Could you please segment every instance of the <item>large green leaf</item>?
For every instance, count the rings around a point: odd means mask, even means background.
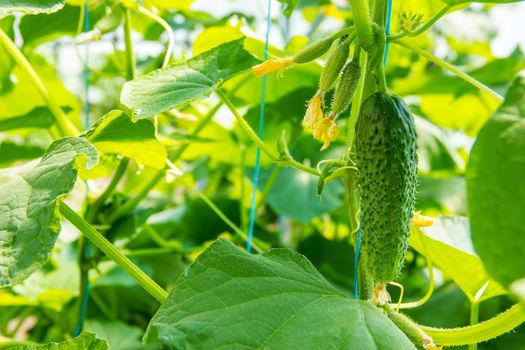
[[[525,277],[525,270],[523,260],[525,256],[525,228],[523,221],[525,209],[525,78],[521,77],[514,81],[502,105],[481,130],[472,150],[467,172],[467,193],[473,240],[476,250],[484,262],[488,271],[493,277],[507,286],[514,281]]]
[[[98,120],[84,135],[90,143],[94,145],[100,153],[113,153],[122,155],[133,159],[138,163],[158,169],[164,168],[167,156],[167,152],[163,144],[156,139],[154,126],[149,120],[143,120],[133,121],[119,110],[115,110],[110,112]]]
[[[219,240],[206,250],[184,274],[151,321],[145,336],[145,342],[159,341],[164,349],[216,349],[220,348],[259,349],[383,349],[416,349],[408,339],[383,313],[367,302],[350,299],[329,284],[305,257],[289,249],[274,249],[260,255],[251,255],[242,251],[226,240]]]
[[[12,350],[104,350],[108,349],[108,344],[106,341],[102,340],[96,338],[95,334],[87,332],[83,332],[78,336],[70,340],[65,341],[58,343],[52,343],[40,345],[27,345],[10,348]]]
[[[0,3],[0,17],[10,14],[14,12],[23,12],[28,14],[49,13],[55,12],[61,9],[65,5],[65,0],[2,0]]]
[[[140,117],[146,117],[181,105],[196,100],[206,98],[225,81],[247,70],[259,61],[243,48],[244,40],[240,39],[228,42],[181,63],[154,71],[124,84],[121,95],[121,103],[134,111],[134,115]]]
[[[474,252],[470,238],[469,225],[468,219],[464,217],[452,217],[443,216],[436,219],[434,224],[430,227],[422,228],[422,232],[415,230],[411,237],[410,244],[419,252],[424,255],[429,259],[447,275],[456,282],[470,300],[473,300],[477,292],[488,282],[488,285],[480,300],[484,300],[499,295],[507,293],[498,283],[490,279],[484,268],[483,264],[479,258]]]
[[[60,231],[60,225],[57,215],[56,205],[59,197],[70,192],[76,180],[77,174],[77,156],[82,154],[87,156],[86,167],[91,167],[96,164],[98,156],[96,149],[84,139],[78,138],[64,138],[52,143],[38,164],[31,163],[19,168],[0,170],[0,287],[8,286],[21,282],[46,262]]]

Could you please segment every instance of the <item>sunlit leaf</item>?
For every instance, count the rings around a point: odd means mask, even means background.
[[[121,96],[121,101],[125,106],[134,111],[134,115],[141,117],[146,117],[181,105],[199,99],[207,97],[225,81],[247,70],[258,62],[258,61],[243,48],[243,39],[224,44],[182,63],[160,69],[126,83],[123,88]]]
[[[422,228],[421,231],[416,230],[411,236],[410,244],[420,253],[424,255],[429,259],[457,284],[463,291],[469,299],[473,300],[477,292],[488,282],[488,286],[482,296],[480,300],[484,300],[499,295],[507,293],[498,283],[490,279],[484,268],[483,263],[475,253],[472,246],[470,236],[468,219],[464,217],[437,217],[432,226]]]
[[[10,14],[14,12],[22,12],[28,14],[51,13],[55,12],[61,9],[65,5],[65,0],[3,0],[0,4],[0,17]]]
[[[134,159],[137,163],[158,169],[162,169],[165,165],[167,154],[165,147],[156,139],[154,126],[149,120],[139,120],[134,122],[126,115],[119,110],[115,110],[110,112],[98,120],[84,135],[90,143],[94,145],[100,153],[110,153],[119,154]]]

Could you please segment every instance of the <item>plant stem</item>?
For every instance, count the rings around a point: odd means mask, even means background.
[[[477,301],[472,301],[471,303],[470,316],[470,325],[472,326],[478,323],[479,319],[479,302]],[[468,350],[477,350],[477,343],[473,344],[469,344],[468,346]]]
[[[220,210],[206,195],[199,191],[195,190],[195,192],[215,213],[220,218],[238,235],[246,242],[248,241],[248,236],[234,223],[227,217],[225,213]],[[258,254],[259,253],[263,252],[263,249],[254,242],[252,242],[252,246]]]
[[[149,193],[164,176],[167,169],[167,166],[157,172],[146,184],[140,191],[136,196],[127,201],[120,207],[111,214],[106,221],[107,224],[111,224],[115,222],[115,221],[135,208],[140,201]]]
[[[126,77],[128,81],[134,79],[135,75],[135,58],[133,48],[133,44],[131,36],[131,16],[129,8],[124,8],[124,37],[125,43],[126,65]]]
[[[495,99],[500,102],[501,102],[505,99],[496,92],[473,77],[447,62],[418,47],[402,39],[391,41],[410,50],[424,57],[430,61],[443,68],[448,70],[456,75],[468,83],[489,94]]]
[[[139,6],[138,11],[142,14],[153,20],[164,28],[168,36],[168,45],[163,63],[161,68],[165,68],[168,65],[172,55],[175,44],[175,39],[173,31],[170,25],[162,18],[158,16],[142,6]]]
[[[276,166],[274,166],[269,176],[263,189],[260,197],[256,205],[256,209],[259,209],[266,201],[266,199],[278,175],[281,168],[282,167]]]
[[[436,344],[444,346],[458,346],[479,343],[495,338],[512,330],[517,327],[525,321],[525,310],[521,304],[517,304],[502,313],[486,321],[470,326],[458,328],[444,329],[429,327],[421,327],[427,334],[433,338]]]
[[[67,117],[63,111],[50,94],[43,82],[27,59],[10,38],[1,28],[0,31],[0,43],[3,44],[6,49],[18,65],[28,74],[39,93],[53,114],[55,119],[56,124],[62,136],[76,136],[80,133],[75,126]]]
[[[241,115],[237,109],[233,104],[230,99],[226,96],[224,92],[219,89],[217,93],[221,99],[227,106],[235,117],[241,128],[253,142],[255,142],[259,147],[272,161],[281,166],[290,166],[314,175],[318,176],[320,175],[317,170],[304,165],[292,159],[282,160],[262,141],[251,127]]]
[[[167,299],[168,293],[157,284],[124,255],[114,246],[100,233],[96,230],[87,222],[64,203],[60,201],[59,206],[60,211],[65,218],[70,222],[84,235],[124,270],[143,288],[152,296],[161,303]]]
[[[413,37],[417,36],[423,33],[427,30],[436,22],[453,8],[453,6],[447,5],[436,14],[415,30],[411,32],[404,32],[389,36],[389,40],[394,41],[406,36]]]
[[[354,19],[357,36],[360,44],[367,52],[373,53],[374,47],[373,33],[372,32],[370,17],[368,2],[367,0],[349,0],[351,5]]]
[[[355,126],[359,117],[362,102],[364,95],[364,90],[366,82],[368,69],[368,57],[367,53],[363,50],[361,50],[360,53],[359,61],[361,69],[360,78],[356,90],[353,97],[351,110],[350,117],[348,121],[347,140],[346,138],[347,148],[348,157],[352,148],[355,136]]]
[[[100,209],[104,204],[107,199],[111,195],[125,173],[129,162],[129,158],[125,158],[121,160],[121,161],[110,183],[103,192],[97,199],[93,204],[90,209],[87,221],[93,224],[96,219],[96,217]]]

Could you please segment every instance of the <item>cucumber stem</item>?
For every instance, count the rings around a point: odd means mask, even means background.
[[[448,70],[454,74],[468,83],[487,93],[495,99],[500,102],[504,101],[504,97],[503,97],[493,90],[468,74],[464,72],[457,67],[441,59],[422,49],[403,39],[391,40],[394,43],[406,48],[424,57],[430,61],[443,68]]]
[[[0,28],[0,44],[3,44],[7,51],[22,70],[24,70],[30,78],[41,96],[54,116],[56,124],[62,136],[76,136],[80,133],[73,123],[69,120],[64,112],[51,95],[49,91],[31,64],[7,34]]]
[[[373,53],[374,47],[375,49],[374,43],[370,17],[369,8],[367,0],[349,0],[351,5],[354,18],[357,35],[360,44],[364,49],[370,53]]]
[[[124,255],[100,233],[81,217],[72,209],[64,203],[60,201],[59,205],[59,209],[62,215],[70,222],[97,247],[108,256],[124,270],[147,292],[157,300],[162,303],[167,299],[168,293],[164,290],[130,260]]]
[[[512,330],[525,322],[525,307],[519,303],[496,316],[486,321],[473,325],[459,328],[445,329],[420,326],[426,333],[433,338],[436,343],[443,346],[458,346],[479,343],[495,338]]]

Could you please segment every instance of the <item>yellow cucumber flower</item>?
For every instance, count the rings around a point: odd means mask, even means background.
[[[316,124],[313,133],[315,139],[323,141],[323,146],[321,147],[321,151],[327,149],[331,142],[335,141],[339,135],[339,130],[334,120],[334,119],[328,117],[324,117]]]
[[[258,65],[252,67],[251,70],[254,74],[258,76],[262,76],[276,71],[280,72],[281,71],[293,64],[293,59],[288,57],[284,58],[272,58],[265,61]]]
[[[318,92],[313,98],[308,101],[307,108],[303,121],[304,127],[309,130],[314,130],[317,123],[323,118],[322,103],[323,101],[322,94]]]
[[[427,227],[433,225],[434,221],[434,219],[430,217],[422,215],[420,211],[413,213],[412,224],[419,227]]]

